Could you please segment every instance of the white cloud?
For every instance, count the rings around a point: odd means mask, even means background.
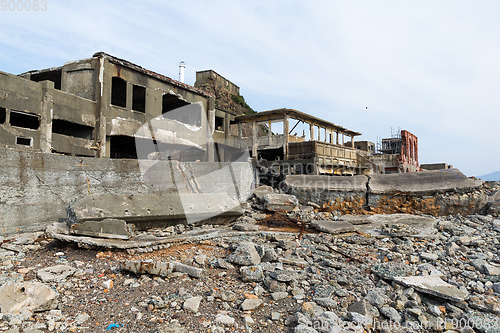
[[[182,59],[187,63],[186,82],[194,83],[195,71],[211,68],[238,84],[248,103],[258,111],[281,107],[295,108],[363,133],[362,139],[375,141],[377,136],[389,136],[391,127],[400,126],[420,136],[420,151],[426,162],[454,160],[453,164],[469,174],[484,174],[498,169],[500,151],[497,145],[486,145],[498,141],[496,126],[500,119],[497,97],[500,86],[499,2],[493,1],[476,2],[451,0],[407,2],[383,0],[333,1],[199,1],[167,2],[156,0],[138,2],[122,1],[89,1],[85,2],[48,0],[48,11],[41,13],[3,13],[0,25],[0,70],[17,73],[32,69],[60,65],[66,61],[88,57],[97,51],[104,51],[177,79],[178,64]]]

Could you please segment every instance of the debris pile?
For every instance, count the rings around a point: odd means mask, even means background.
[[[267,189],[267,193],[253,198],[244,210],[244,214],[230,225],[179,225],[134,232],[130,239],[94,238],[95,245],[86,245],[71,238],[93,238],[86,235],[71,234],[68,227],[65,237],[52,238],[52,234],[37,233],[0,237],[0,330],[10,332],[90,332],[108,330],[120,332],[305,332],[472,332],[491,333],[500,331],[500,221],[492,215],[452,215],[438,217],[406,214],[344,215],[337,211],[325,212],[318,203],[300,204],[291,197]],[[499,192],[495,183],[486,194],[492,197]],[[119,231],[128,226],[121,221]],[[131,245],[118,248],[118,243]]]

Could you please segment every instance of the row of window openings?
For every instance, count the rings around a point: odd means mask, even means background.
[[[111,98],[111,104],[115,106],[126,108],[127,106],[127,81],[119,77],[112,77]],[[132,110],[138,112],[145,113],[146,109],[146,88],[142,86],[132,85]],[[171,94],[164,94],[162,100],[162,113],[164,113],[189,104],[176,96]]]
[[[94,138],[94,128],[89,126],[78,124],[63,120],[53,119],[52,122],[52,131],[53,133],[91,140]],[[18,111],[10,110],[10,117],[9,125],[34,130],[38,130],[40,126],[40,116]],[[0,107],[0,124],[6,124],[7,120],[7,109]],[[16,138],[16,144],[26,144],[18,143]]]

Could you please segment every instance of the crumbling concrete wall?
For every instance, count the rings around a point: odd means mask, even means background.
[[[426,172],[347,177],[311,176],[287,176],[284,183],[288,193],[296,195],[301,202],[305,204],[309,201],[319,204],[326,210],[337,210],[343,213],[404,213],[425,214],[440,216],[459,213],[463,215],[474,214],[482,211],[487,201],[486,196],[482,190],[482,181],[469,179],[456,168],[444,171],[430,171]]]
[[[120,160],[65,156],[0,148],[0,230],[0,234],[42,230],[51,222],[66,220],[66,205],[89,194],[94,196],[107,195],[161,194],[166,192],[205,193],[233,193],[243,200],[250,196],[253,173],[248,163],[181,163],[174,161],[159,162],[145,172],[143,177],[137,160],[122,159]]]

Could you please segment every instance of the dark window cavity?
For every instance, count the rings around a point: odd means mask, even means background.
[[[58,134],[70,136],[91,140],[93,139],[94,128],[89,126],[78,124],[63,120],[55,119],[52,122],[52,132]]]
[[[40,124],[40,120],[39,116],[23,112],[10,110],[10,124],[13,126],[36,130],[39,128]]]
[[[17,145],[32,146],[32,138],[20,137],[16,137],[16,143]]]
[[[30,78],[32,81],[39,82],[47,80],[54,82],[54,88],[59,90],[61,89],[62,71],[63,70],[59,69],[58,70],[35,73],[31,74]]]
[[[133,85],[133,97],[132,110],[140,112],[145,113],[146,109],[146,88],[141,86]]]
[[[126,108],[126,100],[127,82],[121,78],[119,77],[114,77],[113,76],[112,81],[111,103],[111,104],[117,106]]]
[[[164,94],[162,100],[162,113],[168,112],[178,108],[189,104],[189,103],[180,99],[176,96],[171,94]]]
[[[110,136],[110,157],[119,159],[122,158],[137,159],[137,154],[135,138],[127,136]]]
[[[6,120],[6,109],[1,107],[0,108],[0,124],[4,124]]]
[[[224,131],[224,118],[215,116],[215,130],[222,131]]]

